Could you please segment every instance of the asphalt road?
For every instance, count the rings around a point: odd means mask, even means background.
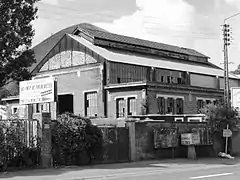
[[[222,161],[185,161],[187,160],[181,161],[175,160],[177,161],[169,161],[163,162],[155,161],[143,162],[129,163],[117,164],[101,165],[89,167],[74,167],[58,169],[33,170],[29,171],[24,171],[4,173],[0,174],[0,179],[13,180],[80,180],[136,180],[199,180],[240,180],[240,163],[234,163],[226,164]]]
[[[116,180],[120,179],[133,180],[161,180],[159,179],[168,180],[202,180],[239,180],[240,178],[240,166],[229,166],[227,167],[214,167],[204,168],[200,167],[198,168],[180,169],[175,169],[168,171],[169,170],[165,171],[154,170],[146,172],[145,171],[139,172],[126,173],[106,176],[104,178],[104,176],[94,179],[107,179],[111,180],[115,179]],[[81,180],[81,178],[78,179]]]

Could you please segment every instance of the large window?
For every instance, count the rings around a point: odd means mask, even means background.
[[[127,102],[128,110],[128,115],[136,115],[136,98],[134,97],[129,97],[127,100],[128,104]]]
[[[158,100],[158,113],[161,114],[165,114],[165,98],[163,97],[158,97],[157,102]]]
[[[184,104],[183,99],[179,98],[178,98],[176,100],[176,114],[183,114],[183,102]]]
[[[117,118],[124,117],[125,117],[125,102],[124,98],[120,98],[116,99],[116,114]]]
[[[167,97],[167,112],[165,113],[170,114],[174,114],[174,98],[169,97],[168,99]]]
[[[137,109],[136,105],[137,105],[136,101],[136,97],[121,97],[116,99],[116,117],[119,118],[129,116],[136,115],[137,113]]]
[[[98,109],[97,93],[98,92],[94,91],[92,92],[86,92],[85,95],[85,116],[90,117],[97,117]]]
[[[197,101],[197,107],[198,111],[204,107],[204,101],[200,99],[198,100]]]

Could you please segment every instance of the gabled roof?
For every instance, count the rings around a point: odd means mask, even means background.
[[[209,58],[209,57],[193,49],[185,48],[172,45],[165,44],[157,42],[150,41],[137,38],[120,35],[112,33],[105,31],[99,30],[85,29],[87,28],[78,27],[78,30],[88,34],[89,35],[93,38],[96,39],[100,39],[117,42],[134,45],[144,47],[160,50],[164,50],[165,51],[178,53],[186,55],[196,56],[198,57]],[[94,42],[95,44],[97,43],[95,42]],[[77,31],[76,29],[75,32]]]
[[[72,34],[78,30],[79,30],[89,35],[91,38],[118,42],[133,45],[138,46],[155,49],[165,51],[178,53],[184,55],[188,55],[195,56],[203,58],[208,58],[208,57],[195,50],[187,48],[178,47],[178,46],[169,45],[161,43],[149,41],[131,37],[111,33],[103,29],[88,23],[82,23],[80,24],[74,25],[64,29],[54,34],[40,43],[34,47],[33,46],[33,50],[35,53],[36,63],[35,63],[29,68],[30,72],[32,72],[40,61],[44,60],[43,59],[55,45],[66,33]],[[97,45],[95,41],[92,42]]]
[[[64,29],[54,34],[32,48],[35,54],[36,63],[35,63],[29,68],[30,72],[32,72],[42,59],[43,61],[43,59],[56,44],[66,33],[72,34],[76,28],[83,28],[89,31],[107,31],[105,30],[90,24],[86,23],[82,23],[80,24],[74,25]]]
[[[121,63],[138,65],[150,67],[162,68],[167,69],[172,69],[181,71],[185,71],[200,74],[211,75],[216,76],[223,77],[224,74],[222,69],[214,68],[213,67],[199,64],[186,62],[187,63],[180,62],[168,61],[162,58],[155,58],[146,56],[142,56],[128,53],[124,53],[119,51],[112,51],[102,47],[98,46],[95,45],[83,38],[79,36],[73,35],[69,35],[69,36],[98,54],[104,57],[109,61],[113,62],[117,62]],[[239,79],[236,77],[231,75],[228,77],[232,78]]]

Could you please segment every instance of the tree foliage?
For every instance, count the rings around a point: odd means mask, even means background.
[[[32,44],[32,39],[34,35],[34,31],[32,25],[32,23],[36,18],[37,9],[34,4],[40,0],[0,0],[0,87],[1,87],[8,83],[10,79],[20,81],[18,80],[28,79],[30,76],[28,69],[35,60],[34,53],[30,48]]]
[[[215,105],[211,104],[207,105],[199,111],[201,112],[199,113],[205,114],[207,119],[208,124],[209,124],[213,131],[220,131],[226,128],[227,124],[232,128],[236,127],[236,124],[237,126],[239,119],[238,121],[237,115],[238,117],[238,112],[232,107],[227,107],[222,103],[220,103]]]

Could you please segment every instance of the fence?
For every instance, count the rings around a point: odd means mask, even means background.
[[[0,121],[0,138],[1,143],[0,152],[1,150],[0,157],[0,163],[2,170],[14,168],[20,168],[27,167],[38,166],[40,162],[40,139],[39,141],[40,131],[39,122],[36,120],[28,120],[12,119],[10,120],[4,120]]]
[[[101,129],[103,137],[102,140],[102,145],[99,149],[95,151],[94,157],[94,161],[92,162],[99,163],[110,163],[121,162],[125,162],[129,161],[129,132],[128,128],[122,127],[106,127],[102,126]]]

